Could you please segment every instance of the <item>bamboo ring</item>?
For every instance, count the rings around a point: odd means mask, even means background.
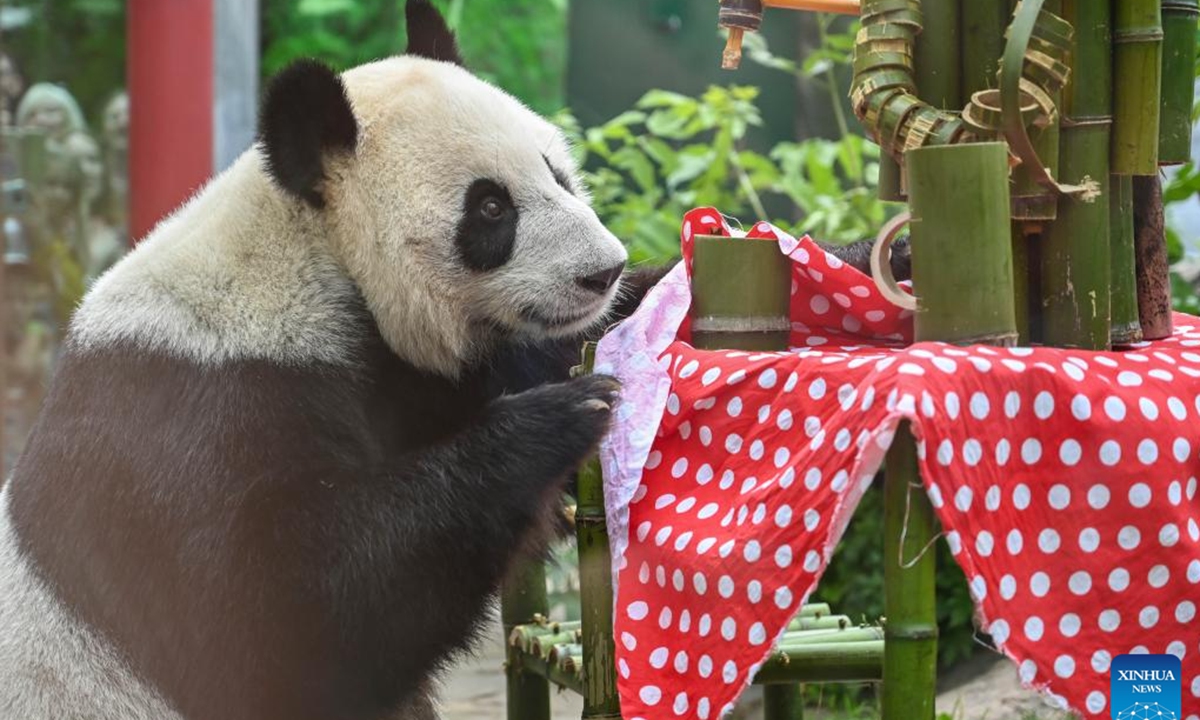
[[[916,298],[900,288],[892,273],[890,264],[891,244],[900,230],[911,221],[911,213],[903,212],[888,221],[881,229],[873,245],[870,258],[871,274],[876,286],[884,297],[893,304],[905,310],[916,311],[918,307]]]

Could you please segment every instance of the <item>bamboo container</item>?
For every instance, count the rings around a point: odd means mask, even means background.
[[[1161,92],[1162,96],[1159,141],[1159,165],[1175,165],[1189,162],[1191,153],[1192,111],[1194,100],[1197,18],[1200,13],[1200,4],[1195,0],[1162,0],[1163,43]]]
[[[1103,251],[1110,234],[1109,162],[1112,78],[1111,4],[1092,0],[1063,0],[1064,18],[1074,26],[1073,64],[1083,71],[1074,73],[1063,93],[1063,111],[1060,157],[1060,180],[1078,186],[1091,179],[1100,184],[1096,196],[1084,199],[1061,195],[1058,199],[1058,218],[1042,235],[1039,251],[1043,342],[1055,346],[1107,351],[1111,342],[1111,253]]]
[[[1114,116],[1112,146],[1112,166],[1114,174],[1148,176],[1157,173],[1158,159],[1163,32],[1160,0],[1114,0],[1113,10],[1114,72]]]
[[[779,350],[787,348],[790,330],[791,261],[780,252],[778,244],[772,241],[712,236],[696,236],[694,250],[692,324],[692,339],[695,347],[705,349]]]
[[[1124,347],[1143,340],[1138,306],[1133,203],[1133,185],[1131,176],[1115,176],[1111,177],[1110,227],[1111,289],[1112,324],[1111,335],[1113,346]]]

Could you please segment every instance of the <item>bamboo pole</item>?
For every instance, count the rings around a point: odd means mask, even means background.
[[[1161,179],[1156,175],[1151,177],[1135,176],[1133,180],[1135,239],[1138,307],[1143,339],[1149,340],[1165,339],[1173,333],[1172,306]]]
[[[517,626],[531,623],[547,614],[548,608],[544,566],[539,560],[522,560],[507,577],[501,593],[501,617],[506,639],[511,636]],[[546,677],[530,671],[528,661],[532,658],[509,644],[506,666],[507,695],[507,720],[550,720],[550,689]]]
[[[764,687],[763,704],[763,714],[764,720],[803,720],[804,715],[802,691],[802,686],[796,683],[788,684],[769,684]]]
[[[613,610],[614,600],[610,549],[604,502],[603,478],[598,460],[592,459],[578,473],[576,525],[581,595],[581,637],[583,649],[582,693],[584,700],[583,718],[587,720],[620,719],[620,706],[616,683],[615,652],[613,633]],[[584,369],[590,372],[594,358],[595,344],[588,343],[584,352]]]
[[[914,288],[918,288],[919,309],[915,317],[915,339],[964,343],[1011,344],[1016,338],[1009,217],[1008,148],[1003,142],[920,148],[908,153]],[[936,519],[921,482],[914,440],[906,424],[900,426],[886,459],[884,531],[885,635],[882,701],[883,720],[930,720],[934,715],[938,626],[936,615],[935,559]],[[973,232],[965,236],[960,229],[969,224]]]
[[[1114,70],[1114,114],[1112,146],[1112,165],[1114,174],[1148,176],[1157,173],[1159,134],[1163,35],[1160,0],[1114,0],[1113,12]]]
[[[1096,195],[1083,199],[1062,195],[1058,196],[1058,220],[1045,229],[1039,247],[1042,341],[1055,346],[1107,351],[1111,343],[1111,253],[1102,251],[1110,235],[1109,172],[1112,78],[1111,4],[1092,0],[1063,0],[1064,18],[1075,27],[1072,63],[1083,71],[1073,73],[1064,93],[1059,173],[1063,181],[1077,186],[1093,180],[1098,184]]]
[[[781,253],[776,242],[712,236],[696,236],[693,277],[692,337],[695,347],[705,349],[735,348],[749,350],[771,350],[786,349],[791,328],[789,316],[791,280],[791,261]]]
[[[916,39],[914,59],[915,75],[918,97],[936,108],[944,110],[957,110],[962,108],[961,96],[962,66],[959,43],[960,33],[960,0],[922,0],[923,31]]]
[[[1194,100],[1197,18],[1200,13],[1200,4],[1195,0],[1162,0],[1163,49],[1161,91],[1162,97],[1159,142],[1159,165],[1174,165],[1189,162],[1191,153],[1192,111]]]
[[[857,15],[861,12],[859,0],[764,0],[763,4],[768,7],[773,7],[796,10],[852,15]]]
[[[962,3],[961,34],[962,69],[960,98],[970,97],[978,91],[997,88],[998,81],[999,61],[1004,49],[1004,34],[1010,14],[1007,0],[967,0]]]
[[[754,680],[755,684],[795,683],[797,677],[804,677],[809,682],[840,682],[877,681],[881,679],[881,666],[880,659],[884,653],[884,640],[863,642],[811,644],[799,646],[787,653],[781,652],[774,653],[761,667]],[[899,720],[911,717],[916,720],[914,716],[900,714],[895,716]]]
[[[1111,337],[1113,346],[1124,347],[1142,341],[1142,333],[1138,305],[1133,203],[1133,185],[1131,176],[1115,176],[1111,176],[1110,236],[1112,323]]]
[[[546,615],[548,602],[545,581],[545,570],[543,564],[536,560],[527,560],[514,567],[502,590],[501,601],[501,616],[506,638],[510,636],[518,625],[528,624]],[[549,685],[545,677],[529,671],[527,661],[529,657],[510,645],[506,665],[507,687],[507,720],[550,720]]]

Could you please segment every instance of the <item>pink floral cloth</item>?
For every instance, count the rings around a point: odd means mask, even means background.
[[[821,251],[808,237],[797,239],[761,222],[747,236],[775,242],[793,261],[791,352],[698,351],[686,342],[691,245],[694,234],[735,234],[717,211],[705,207],[686,215],[682,238],[685,261],[650,293],[637,313],[604,338],[597,353],[597,370],[618,375],[626,385],[613,430],[601,448],[617,590],[615,624],[619,689],[625,718],[717,718],[731,707],[816,584],[863,493],[877,473],[900,420],[911,420],[925,485],[952,551],[968,577],[981,626],[1016,664],[1023,684],[1043,690],[1050,702],[1089,717],[1108,717],[1109,662],[1120,653],[1172,653],[1182,659],[1185,718],[1200,720],[1200,499],[1200,319],[1177,314],[1175,336],[1121,353],[1032,348],[959,347],[940,343],[910,344],[911,318],[881,297],[870,278]]]

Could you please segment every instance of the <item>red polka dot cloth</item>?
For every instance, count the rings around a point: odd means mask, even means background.
[[[1182,658],[1185,718],[1200,720],[1200,499],[1200,319],[1177,314],[1175,336],[1119,353],[918,343],[906,346],[912,321],[884,300],[868,277],[828,256],[811,241],[759,223],[746,241],[775,241],[794,262],[792,351],[763,353],[697,350],[685,342],[689,292],[686,260],[654,288],[636,314],[606,335],[597,352],[597,370],[618,375],[626,386],[610,434],[601,447],[617,590],[614,627],[622,712],[627,719],[717,718],[728,711],[818,580],[902,418],[912,422],[923,480],[954,554],[969,580],[979,623],[1013,661],[1025,686],[1041,689],[1050,703],[1087,717],[1108,718],[1109,660],[1122,653],[1172,653]],[[694,234],[735,234],[716,210],[703,208],[687,214],[682,235],[685,260]]]

